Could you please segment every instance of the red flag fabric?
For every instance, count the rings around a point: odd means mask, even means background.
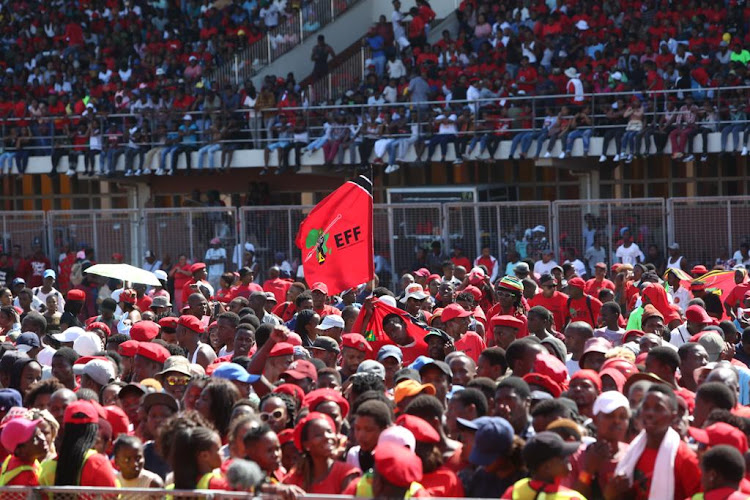
[[[373,234],[372,229],[373,211],[372,182],[363,175],[356,179],[349,181],[318,203],[301,224],[296,239],[296,245],[302,252],[302,260],[305,278],[308,284],[321,282],[326,284],[331,295],[356,286],[371,280],[374,274]]]
[[[373,299],[373,311],[365,325],[364,320],[367,312],[365,307],[362,308],[352,328],[352,332],[360,332],[369,342],[372,349],[372,357],[375,358],[381,346],[389,344],[397,345],[403,353],[403,366],[406,366],[415,360],[418,356],[427,354],[427,347],[424,338],[428,331],[425,326],[421,326],[417,321],[404,311],[393,307],[377,299]],[[406,332],[414,341],[406,345],[398,345],[388,336],[383,326],[383,320],[390,314],[398,315],[406,326]]]
[[[747,285],[742,284],[739,288],[734,281],[734,271],[728,271],[714,270],[695,279],[705,282],[706,290],[719,295],[722,303],[729,301],[732,305],[734,295],[741,291],[743,295]],[[692,280],[680,280],[681,286],[689,290]],[[729,319],[725,311],[721,320]],[[743,296],[739,296],[740,301]]]

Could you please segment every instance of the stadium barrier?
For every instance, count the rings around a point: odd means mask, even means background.
[[[680,243],[686,259],[710,266],[715,258],[728,259],[741,244],[750,241],[750,197],[663,198],[511,202],[374,204],[374,251],[380,256],[378,273],[385,285],[394,285],[401,274],[423,266],[417,255],[420,249],[430,250],[433,242],[439,242],[444,256],[457,246],[462,247],[465,256],[472,260],[487,246],[504,268],[508,250],[515,250],[524,258],[539,259],[543,250],[552,248],[559,263],[564,261],[564,251],[571,248],[582,261],[593,230],[600,236],[610,263],[615,261],[615,252],[623,229],[628,227],[644,253],[654,244],[663,255],[671,242]],[[301,255],[294,243],[299,225],[313,207],[309,205],[279,206],[147,208],[139,209],[24,211],[0,212],[1,250],[11,254],[13,245],[20,245],[23,254],[28,255],[36,244],[45,249],[51,261],[57,262],[66,249],[77,251],[85,247],[94,248],[96,262],[109,262],[113,253],[122,254],[125,262],[141,266],[146,250],[153,250],[158,260],[176,262],[181,253],[193,261],[204,260],[211,239],[218,238],[227,255],[226,270],[235,270],[242,257],[244,243],[254,244],[261,279],[279,251],[289,263],[297,265]]]

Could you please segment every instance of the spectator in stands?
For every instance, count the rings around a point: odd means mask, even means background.
[[[592,121],[588,114],[588,108],[584,106],[577,112],[569,122],[568,128],[561,140],[563,146],[563,150],[560,154],[559,158],[564,159],[566,155],[570,155],[576,139],[581,138],[583,143],[583,157],[588,156],[591,135],[593,134]]]
[[[335,52],[331,46],[327,44],[323,35],[318,35],[317,39],[317,43],[312,50],[311,59],[314,64],[312,75],[312,79],[318,79],[324,76],[328,73],[328,59],[336,56]]]
[[[178,131],[180,138],[180,142],[172,153],[171,169],[172,173],[176,170],[179,157],[181,154],[185,154],[185,159],[186,169],[189,174],[192,163],[192,153],[197,150],[198,138],[198,128],[195,124],[191,115],[185,114],[183,118],[183,123],[179,126]]]
[[[208,140],[206,144],[198,149],[198,170],[202,170],[204,168],[206,156],[208,157],[209,162],[208,166],[212,171],[215,167],[215,153],[221,150],[221,140],[223,123],[218,117],[204,133]]]
[[[673,159],[678,159],[683,157],[689,139],[696,129],[697,113],[697,108],[694,103],[692,95],[688,94],[685,98],[684,104],[680,108],[674,121],[675,127],[669,134],[669,138],[671,145]]]
[[[732,150],[727,150],[727,144],[730,133],[732,135],[734,150],[740,150],[740,144],[739,133],[745,130],[747,117],[745,111],[734,104],[729,105],[729,121],[723,123],[721,130],[721,152],[729,152]],[[743,146],[743,154],[746,154],[747,148]]]
[[[694,160],[693,150],[694,146],[694,139],[699,133],[702,138],[702,143],[703,153],[700,158],[700,162],[705,162],[708,158],[708,134],[718,131],[719,122],[717,112],[709,101],[705,101],[702,107],[698,108],[697,115],[698,120],[694,130],[687,140],[688,154],[683,160],[685,162]]]
[[[156,175],[161,175],[165,173],[167,175],[172,175],[174,172],[176,161],[174,158],[176,153],[180,146],[180,133],[178,129],[178,125],[174,122],[171,122],[169,131],[166,134],[165,146],[160,150],[159,155],[160,159],[159,168]],[[166,159],[169,154],[172,154],[172,161],[169,163],[170,167],[166,169]]]
[[[547,146],[547,150],[544,155],[544,158],[550,158],[553,150],[557,141],[567,130],[570,119],[569,110],[567,106],[562,106],[562,107],[555,120],[548,131],[548,135],[549,141]]]
[[[606,110],[604,123],[605,127],[605,132],[603,138],[602,151],[599,160],[601,162],[606,162],[608,147],[613,139],[615,142],[616,153],[612,161],[619,162],[622,149],[622,140],[625,130],[624,103],[621,98],[617,98]]]
[[[280,121],[276,121],[270,130],[277,134],[277,140],[268,144],[264,150],[264,168],[260,173],[260,175],[264,175],[268,173],[270,157],[271,152],[278,151],[277,158],[278,167],[277,172],[278,174],[283,169],[286,162],[283,159],[283,154],[286,147],[290,144],[293,137],[293,123],[283,123]]]
[[[643,129],[644,111],[639,99],[635,98],[627,108],[624,113],[623,118],[628,120],[622,139],[623,149],[628,151],[626,155],[626,163],[631,163],[634,155],[638,155],[639,151],[637,148],[639,144],[636,139]]]

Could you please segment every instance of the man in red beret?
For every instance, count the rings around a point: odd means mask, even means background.
[[[507,350],[508,346],[517,338],[518,332],[523,326],[523,322],[515,317],[508,315],[496,315],[491,318],[490,323],[492,329],[492,333],[495,345]]]
[[[138,349],[140,342],[133,340],[127,340],[119,344],[114,350],[121,356],[123,370],[122,368],[121,379],[124,381],[129,381],[133,371],[133,361]],[[112,350],[111,344],[107,343],[107,350]]]
[[[484,341],[476,332],[468,331],[471,320],[472,312],[465,310],[460,304],[454,303],[444,308],[441,319],[445,326],[446,333],[452,337],[456,350],[464,352],[477,363],[480,353],[487,347]]]
[[[564,327],[567,313],[567,307],[568,296],[557,290],[557,280],[550,274],[543,274],[540,279],[540,285],[542,289],[542,293],[536,294],[529,302],[530,307],[542,306],[552,313],[554,320],[554,327],[556,331],[562,331]]]
[[[597,326],[597,322],[602,304],[598,299],[584,293],[585,283],[583,279],[578,276],[568,281],[568,287],[569,297],[566,304],[567,315],[566,320],[566,324],[570,322],[581,321],[588,323],[592,328]]]
[[[207,280],[206,264],[199,262],[192,265],[190,269],[193,278],[185,284],[182,289],[181,294],[183,304],[186,304],[190,295],[194,293],[199,293],[199,287],[204,287],[208,289],[210,297],[214,295],[214,290],[210,283]]]
[[[137,382],[149,378],[154,378],[163,368],[165,362],[170,356],[170,352],[161,345],[149,342],[141,342],[138,347],[136,354],[133,361],[133,373],[132,382]]]
[[[365,337],[357,333],[350,333],[342,335],[341,365],[339,372],[342,379],[342,383],[346,381],[349,377],[356,373],[359,366],[372,351],[372,349]]]
[[[294,359],[294,346],[287,342],[277,342],[272,347],[268,353],[263,373],[270,383],[274,383],[278,381],[280,377],[290,366]]]
[[[176,337],[178,344],[188,351],[187,358],[193,363],[201,365],[204,369],[216,360],[216,354],[210,346],[200,341],[200,336],[204,333],[203,325],[199,319],[191,315],[184,315],[179,318],[176,333]]]
[[[176,331],[178,324],[178,317],[164,317],[157,322],[160,328],[160,338],[169,344],[177,345]]]

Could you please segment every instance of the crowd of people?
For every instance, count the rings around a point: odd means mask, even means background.
[[[737,499],[750,497],[750,473],[745,466],[750,430],[750,286],[747,246],[741,248],[730,272],[732,285],[713,289],[706,266],[691,267],[673,243],[669,254],[659,266],[632,252],[617,251],[617,260],[587,265],[577,259],[557,265],[554,254],[545,251],[540,259],[500,262],[486,249],[472,262],[458,251],[435,268],[433,261],[404,275],[398,284],[386,289],[377,279],[335,294],[325,284],[293,280],[282,254],[259,283],[251,266],[220,274],[221,288],[212,286],[217,255],[177,268],[182,282],[172,287],[159,259],[149,251],[144,266],[161,285],[149,287],[123,279],[101,284],[85,271],[82,283],[70,284],[77,271],[53,266],[39,249],[17,266],[21,274],[0,291],[0,439],[2,458],[0,486],[68,486],[233,490],[295,498],[309,494],[338,494],[377,498],[442,497],[608,499]],[[622,248],[632,248],[632,236],[625,231]],[[3,269],[15,269],[5,255]],[[97,300],[106,285],[106,299]]]
[[[317,103],[300,83],[307,75],[265,76],[257,89],[251,80],[243,84],[213,82],[209,75],[236,51],[275,31],[284,18],[315,17],[315,1],[270,0],[221,2],[128,0],[79,6],[68,13],[63,2],[7,2],[3,26],[9,34],[1,42],[4,72],[0,76],[0,112],[3,122],[0,174],[25,173],[30,156],[50,156],[50,175],[57,175],[62,157],[69,160],[65,174],[114,176],[121,157],[125,176],[173,174],[183,155],[186,168],[228,169],[236,149],[264,149],[266,170],[274,153],[279,173],[297,171],[305,153],[324,149],[324,165],[341,170],[375,161],[391,174],[407,162],[445,161],[451,143],[455,162],[495,159],[501,141],[511,141],[510,158],[570,156],[579,138],[585,155],[594,135],[605,139],[599,161],[632,161],[635,157],[662,153],[669,143],[674,160],[708,160],[707,134],[721,133],[721,151],[748,153],[747,90],[738,88],[747,83],[748,38],[741,20],[747,17],[745,5],[656,1],[561,4],[465,0],[459,5],[457,35],[445,31],[433,45],[426,42],[436,15],[426,0],[419,0],[408,11],[396,0],[391,11],[362,35],[369,55],[362,80],[350,88],[342,87],[337,103],[351,108],[303,108]],[[312,53],[312,81],[327,75],[332,50],[321,36]]]

